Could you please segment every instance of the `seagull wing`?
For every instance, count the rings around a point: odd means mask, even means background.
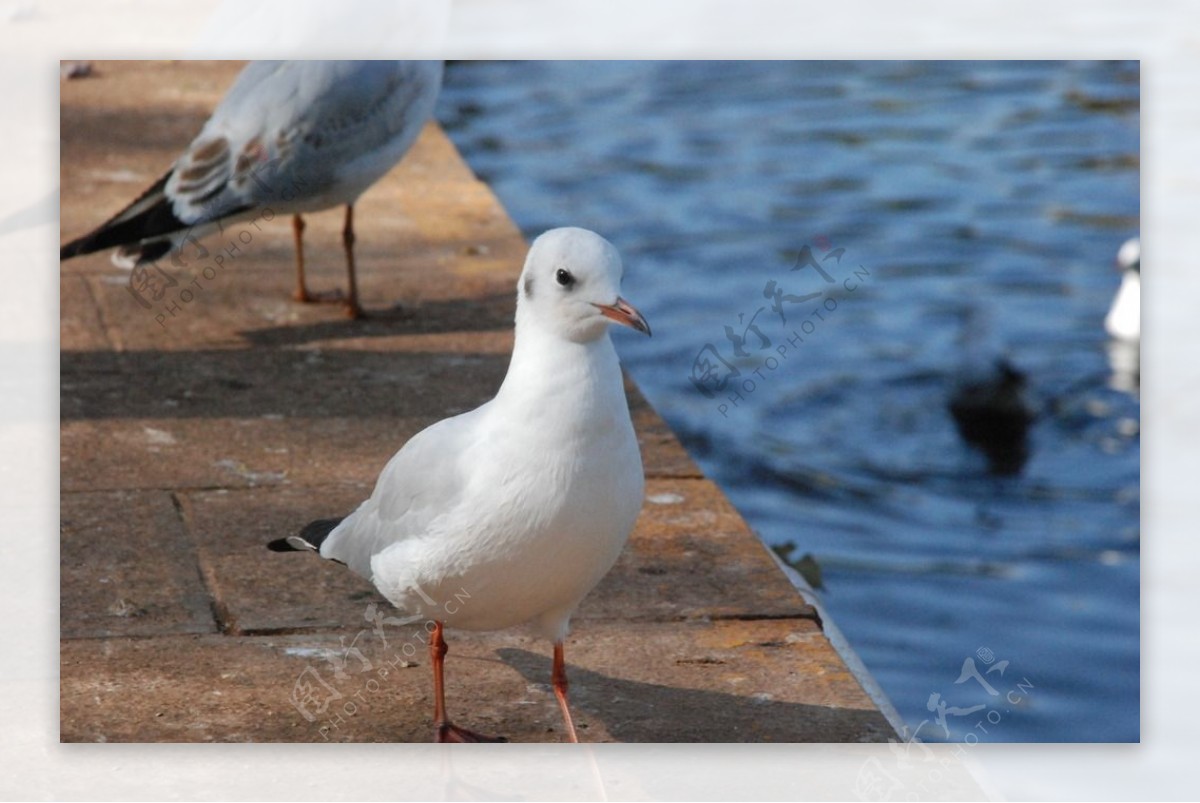
[[[411,146],[430,115],[441,83],[441,62],[289,62],[265,79],[259,92],[270,95],[272,103],[255,105],[261,118],[249,129],[238,126],[252,115],[238,111],[243,101],[236,97],[227,114],[214,114],[213,126],[241,148],[232,173],[225,179],[260,203],[283,202],[297,196],[312,198],[326,206],[351,202],[398,161]],[[256,181],[248,182],[244,171],[253,169]],[[331,191],[340,197],[329,198]]]
[[[379,477],[373,494],[339,524],[320,545],[320,556],[342,562],[364,577],[372,577],[371,558],[396,543],[431,532],[439,518],[456,515],[468,490],[464,479],[471,454],[479,444],[480,422],[486,413],[485,406],[475,410],[435,423],[412,438],[389,462]]]

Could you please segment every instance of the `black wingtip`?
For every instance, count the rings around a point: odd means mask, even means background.
[[[86,237],[81,237],[65,245],[60,248],[60,262],[82,254],[88,238]]]
[[[187,228],[187,224],[176,217],[171,204],[162,194],[172,173],[173,167],[131,203],[103,224],[87,234],[60,247],[60,260],[121,246],[133,244],[150,238],[164,237]],[[159,252],[158,257],[170,249],[171,245],[167,239],[165,248]],[[158,250],[160,246],[155,245],[153,249]]]
[[[298,537],[313,548],[318,550],[331,532],[342,522],[345,517],[322,519],[311,522],[302,529]]]
[[[321,545],[332,531],[343,521],[344,517],[338,517],[313,521],[303,527],[299,534],[271,541],[266,545],[269,550],[277,552],[302,551],[319,551]]]

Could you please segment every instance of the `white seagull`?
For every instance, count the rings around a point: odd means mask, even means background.
[[[619,295],[623,264],[616,249],[598,234],[575,227],[544,232],[532,245],[518,283],[515,342],[508,372],[496,396],[477,409],[437,422],[414,436],[386,465],[371,496],[346,518],[312,521],[297,535],[268,544],[275,551],[312,550],[370,579],[390,602],[410,617],[434,622],[430,646],[434,677],[436,741],[491,741],[448,720],[442,692],[443,626],[486,632],[525,624],[554,643],[552,683],[571,741],[578,741],[568,706],[563,644],[572,612],[614,564],[634,525],[643,501],[644,473],[617,357],[607,329],[611,320],[650,335],[644,317]]]
[[[1124,243],[1119,250],[1116,260],[1117,267],[1122,271],[1121,283],[1112,305],[1105,319],[1105,328],[1110,335],[1118,340],[1135,341],[1140,339],[1140,238],[1132,238]]]
[[[354,262],[353,205],[361,194],[394,166],[410,148],[433,111],[444,68],[440,61],[259,61],[247,65],[196,138],[168,172],[127,207],[93,231],[61,247],[60,260],[115,247],[113,262],[126,269],[157,260],[190,239],[202,237],[229,221],[253,217],[264,210],[292,215],[297,267],[297,301],[326,300],[308,292],[305,284],[302,236],[305,225],[301,214],[346,205],[343,240],[349,279],[345,305],[350,316],[360,317]]]

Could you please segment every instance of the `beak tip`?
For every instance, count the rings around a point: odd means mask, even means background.
[[[628,303],[625,299],[619,297],[614,304],[594,304],[604,316],[616,322],[641,332],[650,337],[652,333],[649,324],[637,309]]]

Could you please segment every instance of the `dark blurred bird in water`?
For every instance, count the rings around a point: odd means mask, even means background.
[[[1026,394],[1027,377],[1005,358],[997,357],[988,370],[971,372],[959,378],[948,402],[948,407],[963,440],[983,453],[993,474],[1014,475],[1020,473],[1029,456],[1028,432],[1036,417],[1036,413]]]

